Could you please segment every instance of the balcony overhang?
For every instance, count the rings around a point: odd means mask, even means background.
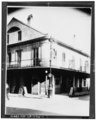
[[[66,68],[52,67],[51,70],[54,75],[59,75],[57,74],[62,75],[62,74],[65,75],[63,74],[70,76],[74,76],[75,78],[75,76],[87,78],[90,78],[90,74],[86,72],[72,69]],[[27,66],[25,67],[12,68],[8,68],[7,71],[9,72],[13,72],[22,71],[20,72],[25,71],[29,71],[27,72],[31,71],[29,72],[39,73],[42,74],[40,73],[46,74],[45,70],[46,71],[47,70],[49,74],[50,72],[50,67],[35,66],[31,67],[33,66],[29,67],[31,66]]]

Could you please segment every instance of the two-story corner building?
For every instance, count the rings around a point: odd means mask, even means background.
[[[9,22],[8,26],[7,35],[7,83],[9,84],[10,88],[10,93],[20,93],[21,88],[24,87],[27,95],[27,93],[34,94],[48,94],[48,88],[50,88],[51,89],[53,94],[58,94],[62,93],[71,94],[73,88],[75,92],[82,93],[87,93],[88,90],[90,86],[89,82],[90,74],[90,57],[85,53],[72,47],[65,44],[51,37],[46,36],[48,35],[42,33],[23,23],[15,18],[14,18]]]

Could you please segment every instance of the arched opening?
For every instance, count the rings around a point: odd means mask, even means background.
[[[19,31],[20,31],[20,28],[13,26],[15,27],[10,28],[8,31],[8,33]]]

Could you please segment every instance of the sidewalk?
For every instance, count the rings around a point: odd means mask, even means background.
[[[9,95],[10,99],[11,100],[6,100],[6,105],[7,109],[6,113],[9,114],[28,114],[28,110],[30,111],[29,114],[33,114],[35,113],[39,115],[48,115],[46,114],[51,115],[61,115],[65,116],[63,115],[70,116],[89,116],[89,96],[85,96],[81,97],[71,98],[65,95],[55,95],[51,98],[43,97],[45,96],[31,95],[22,96],[13,94],[11,94]],[[12,113],[12,107],[15,111],[15,113]],[[20,111],[20,109],[21,109],[23,110]],[[9,109],[10,107],[10,111]],[[19,113],[18,111],[19,110]],[[27,112],[24,112],[25,111]]]

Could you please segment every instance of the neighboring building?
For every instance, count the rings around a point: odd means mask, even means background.
[[[64,93],[72,95],[73,91],[73,90],[78,93],[82,93],[87,94],[88,91],[90,87],[90,57],[85,53],[72,47],[65,44],[51,37],[48,37],[48,35],[42,33],[23,23],[15,18],[13,18],[8,25],[7,36],[7,83],[9,84],[11,93],[20,93],[20,90],[23,86],[26,92],[26,93],[35,94],[46,94],[48,93],[48,89],[50,86],[50,90],[51,88],[53,94],[57,94]],[[51,77],[52,79],[49,78]]]

